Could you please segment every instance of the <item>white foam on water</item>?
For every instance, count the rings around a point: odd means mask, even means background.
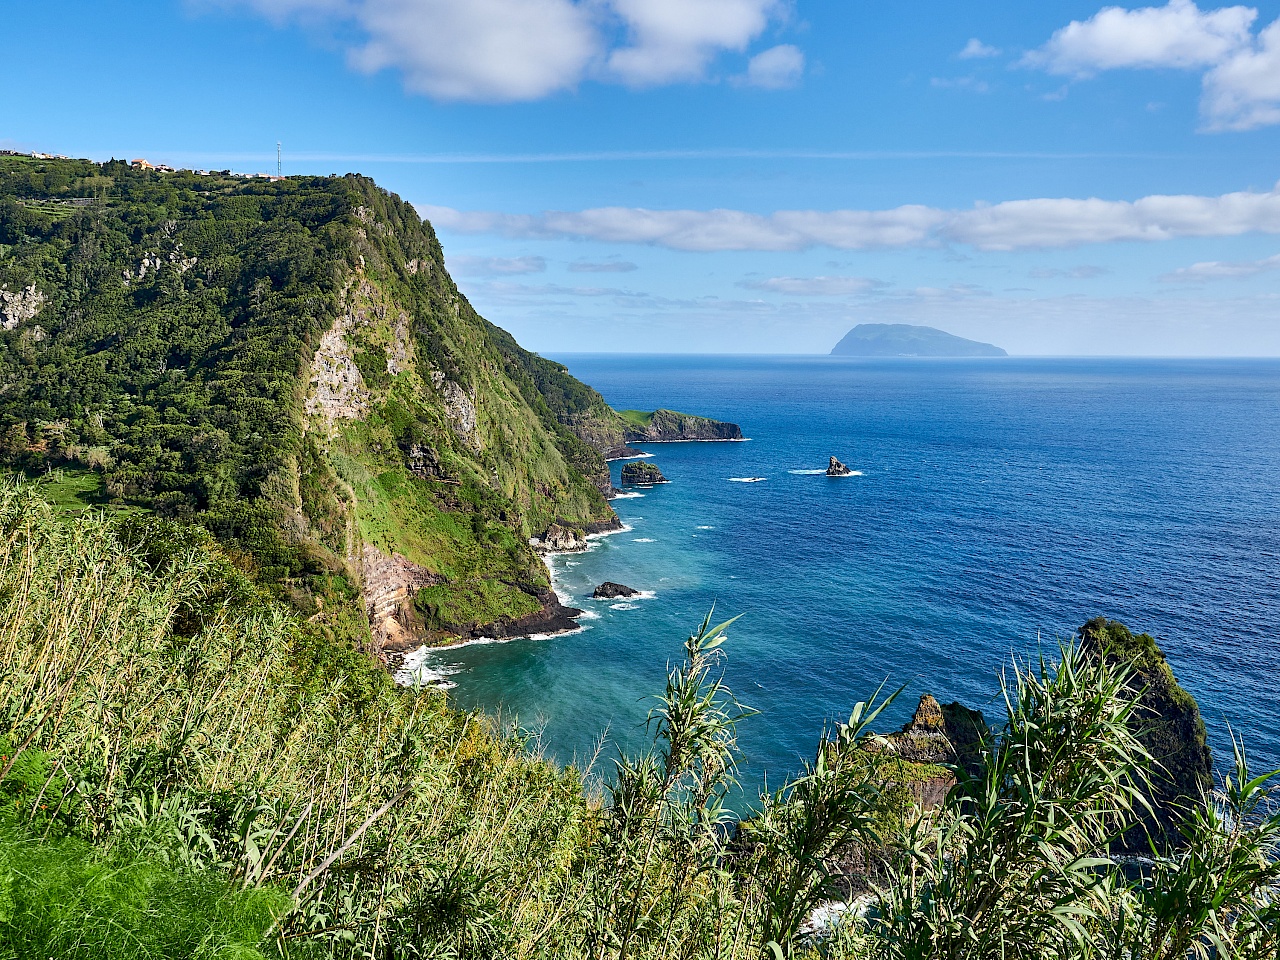
[[[653,457],[655,455],[650,452],[641,452],[637,454],[625,457],[611,458],[610,462],[641,459]]]
[[[652,538],[634,538],[632,542],[641,543],[653,543],[657,541]]]
[[[625,610],[633,610],[637,608],[634,604],[626,602],[611,604],[609,609],[622,611]]]
[[[768,478],[763,477],[733,477],[727,478],[730,482],[749,483],[762,482]]]
[[[645,494],[638,491],[628,491],[614,494],[611,499],[617,500],[622,499],[643,498]]]
[[[599,619],[600,614],[596,612],[588,610],[584,610],[576,619],[581,620],[592,620]],[[591,600],[595,598],[587,598]]]
[[[460,672],[464,669],[459,665],[445,663],[439,659],[434,648],[422,647],[405,655],[399,668],[392,677],[398,685],[409,687],[434,687],[440,689],[452,689],[457,685],[447,678]]]
[[[709,525],[701,525],[696,527],[696,529],[701,530],[714,530],[716,527]]]

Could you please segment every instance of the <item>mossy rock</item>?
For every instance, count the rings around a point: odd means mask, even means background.
[[[1212,787],[1212,757],[1203,720],[1194,697],[1178,684],[1172,670],[1154,638],[1147,634],[1134,634],[1125,624],[1099,617],[1083,625],[1077,633],[1084,654],[1131,666],[1134,671],[1132,687],[1141,693],[1140,707],[1136,712],[1134,733],[1155,761],[1151,774],[1151,800],[1155,815],[1144,818],[1143,824],[1125,836],[1123,845],[1132,849],[1147,849],[1147,832],[1159,848],[1175,846],[1181,841],[1175,826],[1180,806],[1197,799]]]

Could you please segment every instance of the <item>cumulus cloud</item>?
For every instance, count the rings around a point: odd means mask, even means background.
[[[1280,254],[1257,260],[1241,262],[1227,262],[1217,261],[1199,262],[1187,267],[1178,269],[1159,278],[1164,282],[1200,282],[1225,279],[1240,279],[1280,269]]]
[[[1021,65],[1041,68],[1051,73],[1081,78],[1106,70],[1122,68],[1166,68],[1203,70],[1201,112],[1206,130],[1247,130],[1280,123],[1280,18],[1256,33],[1252,32],[1259,11],[1242,5],[1201,11],[1192,0],[1172,0],[1165,6],[1128,10],[1110,6],[1086,21],[1074,21],[1053,34],[1044,46],[1025,55]]]
[[[1255,42],[1233,54],[1215,67],[1204,77],[1203,86],[1202,112],[1209,128],[1219,130],[1244,130],[1280,123],[1280,19],[1261,31]]]
[[[1027,54],[1023,62],[1060,75],[1087,76],[1099,71],[1120,68],[1191,68],[1212,66],[1248,42],[1257,11],[1248,7],[1234,6],[1203,12],[1190,0],[1172,0],[1165,6],[1130,10],[1108,6],[1086,21],[1074,21],[1055,32],[1044,46]]]
[[[986,44],[976,38],[971,38],[966,45],[957,55],[961,59],[984,59],[999,56],[1001,52],[998,48]]]
[[[717,53],[727,50],[741,51],[766,28],[771,18],[781,11],[780,0],[611,0],[611,8],[626,23],[631,43],[609,53],[607,69],[624,82],[639,87],[699,78]]]
[[[751,58],[745,76],[740,81],[748,85],[768,89],[783,89],[796,86],[802,77],[805,65],[804,53],[794,45],[785,44],[773,47]]]
[[[619,260],[593,261],[578,260],[570,263],[568,267],[569,272],[588,273],[612,273],[631,272],[638,269],[638,265],[632,262]]]
[[[451,272],[465,276],[497,276],[536,273],[544,272],[546,268],[545,258],[538,256],[527,256],[514,258],[486,257],[460,255],[448,257],[448,265]]]
[[[620,207],[524,214],[457,210],[446,207],[419,206],[419,211],[443,230],[472,234],[495,234],[514,238],[585,239],[615,243],[639,243],[689,251],[759,250],[789,251],[820,247],[856,250],[961,244],[987,250],[1067,247],[1118,241],[1156,241],[1187,237],[1213,237],[1280,232],[1280,191],[1238,192],[1219,196],[1155,195],[1132,201],[1059,198],[1015,200],[956,211],[910,204],[887,210],[779,211],[767,215],[727,209],[667,211]]]
[[[883,282],[870,278],[846,276],[818,276],[814,277],[775,277],[762,280],[744,280],[739,282],[737,286],[748,289],[792,295],[807,295],[822,296],[864,294],[880,289],[884,286]]]
[[[505,102],[535,100],[576,85],[586,77],[600,77],[639,87],[703,78],[716,56],[725,51],[744,52],[772,21],[786,12],[785,0],[187,0],[196,6],[249,7],[276,23],[299,22],[337,27],[340,38],[355,37],[347,46],[348,61],[364,72],[397,69],[409,90],[447,101]],[[803,55],[795,48],[773,48],[754,59],[764,58],[756,69],[763,80],[778,82],[803,68]],[[619,31],[627,37],[621,46],[610,41]]]

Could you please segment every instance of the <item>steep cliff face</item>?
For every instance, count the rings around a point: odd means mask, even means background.
[[[606,441],[619,420],[598,395],[478,316],[450,279],[435,232],[410,206],[361,177],[295,178],[277,182],[132,170],[122,164],[22,159],[0,159],[0,397],[0,462],[29,472],[56,465],[100,478],[102,498],[208,526],[248,570],[323,619],[355,589],[370,621],[373,650],[566,624],[541,558],[529,543],[554,527],[579,535],[615,526],[607,467],[599,450],[565,425],[572,420],[591,438]]]

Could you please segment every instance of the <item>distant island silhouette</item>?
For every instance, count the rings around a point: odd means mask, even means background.
[[[1009,356],[1004,349],[990,344],[962,338],[932,327],[906,324],[863,323],[856,326],[830,351],[832,356],[885,357],[1003,357]]]

